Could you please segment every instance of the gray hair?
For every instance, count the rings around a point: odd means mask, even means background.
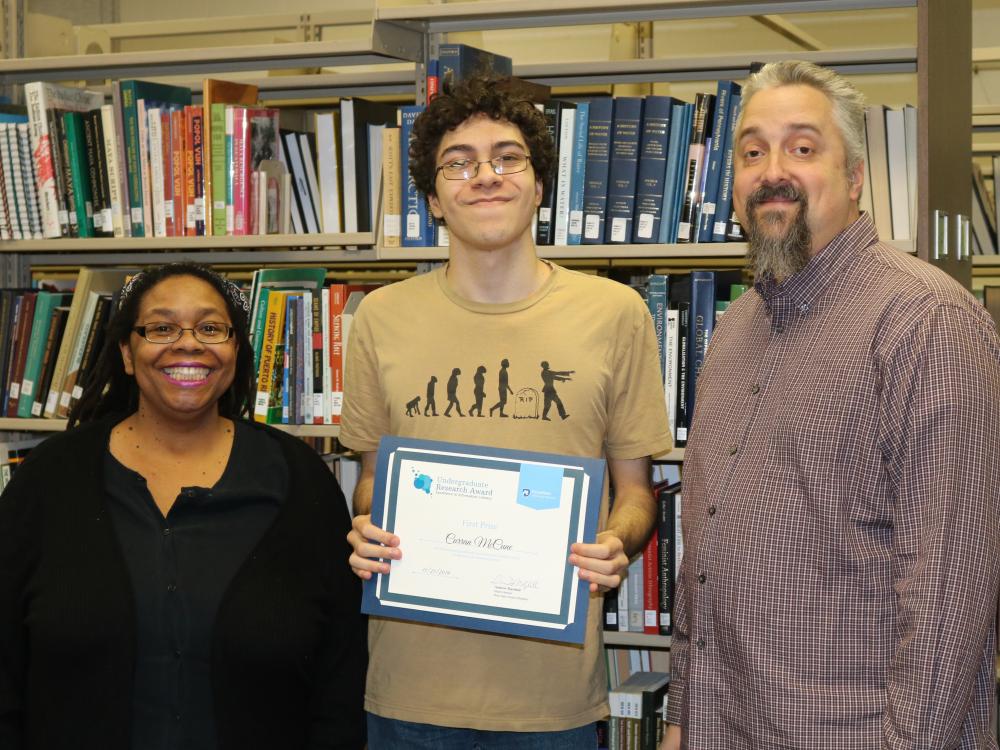
[[[865,124],[865,97],[855,86],[832,70],[805,61],[783,61],[766,64],[751,77],[743,88],[739,127],[742,121],[742,114],[751,98],[760,91],[781,86],[800,84],[814,88],[827,96],[832,106],[834,120],[844,141],[846,156],[846,167],[849,173],[866,159]]]

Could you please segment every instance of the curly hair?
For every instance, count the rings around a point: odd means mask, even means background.
[[[220,294],[232,322],[233,334],[237,347],[234,380],[218,401],[219,415],[238,419],[250,414],[255,388],[252,347],[249,337],[249,317],[239,293],[235,291],[233,284],[208,267],[189,262],[177,262],[145,269],[128,281],[122,291],[105,333],[103,345],[93,373],[83,384],[83,393],[69,414],[68,426],[90,421],[111,413],[130,414],[138,408],[139,390],[134,377],[125,372],[120,345],[128,342],[137,319],[142,300],[146,293],[162,281],[175,276],[190,276],[205,281]]]
[[[525,140],[536,177],[547,191],[553,177],[556,155],[552,138],[547,129],[544,115],[529,101],[512,93],[511,79],[486,76],[475,76],[453,85],[450,90],[435,97],[414,123],[413,138],[409,146],[410,173],[418,190],[429,196],[436,194],[435,185],[437,152],[444,135],[473,117],[482,115],[496,121],[509,123],[519,129]]]

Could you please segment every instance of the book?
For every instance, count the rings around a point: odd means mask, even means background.
[[[735,138],[735,130],[742,104],[741,91],[737,88],[732,94],[730,100],[729,114],[725,129],[724,162],[720,179],[719,192],[716,204],[715,219],[712,227],[711,241],[716,242],[726,241],[726,230],[729,217],[732,213],[733,207],[732,195],[734,168]]]
[[[87,159],[87,150],[84,129],[83,116],[80,112],[67,111],[62,116],[67,145],[66,158],[73,187],[74,206],[77,222],[78,236],[82,238],[94,237],[93,208],[89,167]]]
[[[659,547],[657,530],[654,526],[642,555],[643,563],[643,623],[642,632],[652,635],[659,635],[659,604],[658,555]]]
[[[276,411],[280,417],[280,401],[276,404],[273,397],[274,389],[273,382],[283,360],[279,360],[282,333],[284,329],[285,308],[287,293],[279,290],[269,290],[267,298],[267,308],[262,338],[257,381],[257,392],[254,407],[254,419],[259,422],[272,422]]]
[[[124,117],[121,95],[120,80],[113,80],[111,84],[112,109],[114,122],[115,144],[115,157],[119,166],[117,191],[121,202],[123,236],[132,237],[131,214],[131,205],[129,197],[126,144],[125,140]]]
[[[5,415],[12,418],[17,416],[24,372],[30,341],[30,335],[33,322],[37,292],[29,291],[21,294],[18,316],[18,325],[14,332],[14,338],[11,343],[13,349]]]
[[[169,113],[169,146],[172,182],[170,188],[170,196],[167,200],[172,205],[173,227],[172,236],[184,236],[186,232],[187,210],[187,172],[188,168],[186,156],[188,142],[184,112],[182,109],[172,109]]]
[[[38,383],[31,409],[31,417],[38,418],[42,417],[50,390],[58,351],[65,330],[65,326],[69,311],[69,307],[64,304],[53,308],[52,314],[38,378]]]
[[[440,44],[438,55],[439,85],[441,91],[448,92],[455,83],[477,75],[487,75],[495,77],[503,77],[512,75],[512,58],[503,55],[486,51],[466,44],[449,44]]]
[[[202,106],[193,106],[185,110],[189,115],[191,138],[191,172],[187,180],[191,191],[188,201],[193,208],[193,216],[189,226],[195,236],[202,236],[206,234],[206,217],[204,195],[205,174],[204,153],[204,112]]]
[[[52,109],[45,111],[49,126],[52,164],[57,196],[59,220],[65,236],[74,237],[78,236],[75,220],[75,212],[69,184],[66,178],[66,150],[65,135],[61,127],[61,110]]]
[[[683,243],[694,242],[697,238],[697,220],[702,200],[702,174],[706,160],[706,143],[710,133],[715,96],[707,93],[698,93],[694,104],[693,117],[688,144],[688,153],[685,166],[683,202],[678,224],[677,241]]]
[[[103,154],[107,172],[108,200],[113,236],[118,237],[125,237],[125,214],[121,191],[122,184],[121,173],[123,166],[119,161],[117,145],[120,142],[115,113],[113,106],[105,104],[101,108],[101,128],[104,150]]]
[[[615,104],[609,167],[605,244],[618,244],[630,242],[633,235],[632,228],[635,200],[641,126],[644,100],[640,97],[617,97]]]
[[[893,237],[893,230],[889,186],[888,163],[885,121],[885,106],[875,105],[865,109],[865,120],[871,197],[873,206],[873,218],[879,237],[887,241]]]
[[[402,236],[402,197],[400,183],[399,161],[400,157],[400,127],[385,127],[382,133],[382,162],[383,210],[382,242],[385,247],[400,247]]]
[[[91,188],[93,204],[93,218],[96,235],[100,237],[113,237],[114,228],[105,150],[105,141],[103,131],[102,113],[99,108],[86,113],[84,123],[84,131],[89,169],[89,177],[92,181]]]
[[[577,102],[570,182],[569,213],[569,222],[567,244],[572,245],[578,245],[582,243],[583,231],[583,213],[587,158],[588,129],[590,102]]]
[[[403,199],[405,213],[404,224],[404,231],[401,244],[405,247],[426,247],[431,245],[434,237],[434,223],[433,216],[429,210],[425,195],[417,189],[409,168],[409,145],[413,138],[413,123],[423,111],[424,106],[402,106],[399,111],[400,127],[400,157],[401,185],[404,186]]]
[[[89,327],[85,332],[84,345],[76,382],[70,397],[69,406],[69,412],[75,407],[94,372],[96,363],[103,346],[107,324],[110,318],[113,305],[111,295],[102,294],[97,297],[96,306]]]
[[[611,128],[614,110],[614,100],[610,97],[598,97],[590,101],[588,125],[583,208],[583,231],[582,244],[600,244],[604,242],[611,140]]]
[[[609,692],[608,700],[612,719],[623,719],[634,723],[625,724],[626,731],[632,732],[634,736],[629,745],[620,745],[638,750],[656,750],[662,735],[662,706],[669,687],[670,675],[662,672],[636,671],[617,688]]]
[[[645,100],[640,138],[640,155],[636,183],[636,193],[631,243],[658,243],[668,154],[669,136],[674,105],[678,102],[672,97],[650,95]]]
[[[654,488],[657,504],[657,527],[658,550],[657,549],[659,596],[659,616],[658,627],[660,635],[672,635],[672,614],[673,610],[676,572],[675,545],[676,495],[680,490],[680,483],[660,484]]]
[[[301,157],[305,172],[306,184],[308,188],[312,207],[316,218],[317,231],[323,231],[320,222],[320,203],[319,184],[316,176],[314,155],[315,151],[315,139],[312,133],[304,132],[298,134]]]
[[[337,119],[338,113],[332,112],[315,114],[315,124],[317,155],[317,166],[320,202],[320,231],[328,233],[340,233],[342,225],[341,220],[342,215],[340,187],[341,172],[340,163],[339,129]]]
[[[343,402],[344,359],[343,313],[347,298],[347,289],[345,284],[332,284],[329,288],[329,306],[328,310],[330,337],[330,371],[331,375],[330,404],[331,423],[339,425]]]
[[[258,101],[258,86],[209,78],[203,80],[202,93],[202,105],[206,114],[203,136],[204,144],[204,153],[203,158],[206,168],[204,192],[206,211],[206,226],[211,228],[211,235],[227,235],[226,220],[225,186],[215,184],[220,175],[219,162],[224,166],[227,162],[224,147],[225,141],[212,136],[220,121],[212,118],[212,106],[218,104],[254,106]],[[216,149],[221,145],[221,150]]]
[[[320,231],[317,215],[310,190],[305,165],[301,155],[299,138],[296,132],[282,130],[281,136],[287,166],[292,177],[292,183],[296,205],[299,210],[302,229],[306,233],[316,233]]]
[[[47,110],[56,109],[84,112],[99,108],[103,102],[103,94],[84,89],[45,82],[25,83],[25,98],[28,110],[31,153],[33,154],[43,236],[47,238],[57,238],[65,235],[59,215],[59,203],[56,192],[55,174],[52,159],[52,143],[47,114]]]

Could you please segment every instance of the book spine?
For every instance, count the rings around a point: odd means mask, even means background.
[[[184,228],[183,235],[188,236],[196,236],[195,182],[193,105],[184,106],[183,113],[184,141],[184,195],[183,199],[184,213]]]
[[[297,340],[297,319],[295,309],[295,304],[299,296],[294,294],[286,296],[284,336],[282,359],[283,365],[280,392],[281,411],[279,419],[275,419],[269,411],[269,422],[279,422],[284,424],[295,423],[295,401],[293,397],[294,373],[293,375],[295,356],[294,348]],[[271,393],[273,402],[275,394]]]
[[[33,161],[31,151],[28,125],[19,123],[16,127],[16,141],[17,149],[26,199],[24,202],[27,218],[26,226],[30,227],[31,237],[36,238],[43,238],[43,227],[36,183],[32,171]]]
[[[145,237],[144,211],[146,203],[144,199],[143,176],[144,163],[141,157],[139,115],[134,81],[122,81],[120,88],[121,104],[128,190],[128,197],[130,208],[131,234],[135,237]]]
[[[695,399],[697,378],[704,361],[709,341],[714,328],[715,308],[715,273],[710,271],[692,271],[691,276],[691,306],[688,332],[689,370],[687,384],[687,409],[689,424],[695,412]]]
[[[330,408],[330,392],[332,388],[332,382],[330,369],[331,345],[330,314],[330,287],[324,287],[321,292],[321,360],[322,386],[320,392],[322,397],[321,424],[332,424],[332,418]]]
[[[120,81],[114,80],[111,87],[112,97],[112,108],[114,119],[115,147],[115,155],[118,167],[119,185],[118,191],[120,196],[123,230],[124,237],[132,237],[132,205],[129,194],[129,178],[126,148],[127,148],[124,124],[124,115],[121,97]]]
[[[662,488],[657,494],[657,517],[659,606],[658,631],[660,635],[672,636],[672,612],[674,600],[674,579],[675,575],[674,546],[674,494]]]
[[[226,236],[226,200],[225,191],[227,166],[226,157],[226,105],[221,103],[212,103],[208,115],[211,119],[210,137],[211,141],[210,158],[211,162],[208,166],[211,171],[212,192],[211,197],[211,234],[217,236]]]
[[[233,188],[235,172],[234,155],[234,125],[235,115],[239,108],[226,105],[225,110],[225,187],[226,235],[233,235],[235,224],[235,208],[233,198]]]
[[[232,139],[233,159],[232,173],[233,217],[233,235],[240,236],[248,234],[249,228],[248,224],[250,164],[248,149],[249,122],[246,109],[240,108],[233,108],[233,135]]]
[[[554,222],[553,245],[568,246],[570,200],[573,156],[575,141],[576,107],[567,105],[562,108],[559,117],[557,174],[554,204]]]
[[[143,236],[153,236],[153,207],[152,203],[150,139],[148,115],[144,100],[140,99],[136,104],[136,111],[139,136],[138,140],[142,204],[142,220]]]
[[[0,239],[5,240],[11,239],[11,233],[8,215],[7,175],[0,164]]]
[[[267,309],[261,347],[257,392],[254,408],[254,420],[267,423],[271,398],[271,386],[278,359],[278,348],[284,325],[284,315],[285,293],[271,291],[267,300]]]
[[[614,114],[614,100],[609,96],[595,99],[590,102],[590,116],[587,126],[587,162],[583,193],[583,245],[598,245],[604,242],[604,226],[608,197],[608,170],[610,166],[611,150],[611,125]]]
[[[177,232],[177,225],[180,218],[177,213],[174,196],[175,174],[181,167],[175,160],[173,148],[173,136],[172,113],[170,109],[160,108],[160,129],[163,169],[162,176],[163,208],[165,236],[175,236]]]
[[[56,109],[47,109],[46,115],[48,122],[52,163],[56,189],[59,223],[64,236],[73,237],[78,236],[73,219],[75,211],[70,201],[65,169],[66,161],[63,135],[59,126],[61,119],[61,111]]]
[[[716,217],[721,177],[724,161],[726,141],[726,131],[735,83],[731,81],[718,81],[712,127],[710,135],[711,147],[706,156],[704,196],[699,210],[696,242],[710,242]]]
[[[400,109],[401,126],[400,131],[401,151],[400,166],[403,184],[405,184],[405,225],[401,244],[406,247],[430,247],[434,229],[432,215],[430,214],[425,196],[417,189],[409,168],[409,145],[413,139],[413,123],[423,110],[423,106],[405,106]]]
[[[74,341],[70,342],[71,348],[64,379],[59,397],[56,416],[63,419],[67,416],[72,398],[76,389],[86,341],[85,326],[90,326],[97,306],[98,294],[94,292],[90,292],[84,305],[78,331]]]
[[[83,118],[78,112],[64,112],[63,117],[63,125],[66,135],[67,146],[66,153],[73,190],[79,235],[84,239],[95,235],[93,223],[93,206],[90,192],[89,171],[86,156],[86,143],[83,130]]]
[[[683,243],[694,242],[697,236],[697,216],[701,202],[702,173],[705,162],[705,147],[711,120],[714,95],[699,93],[696,97],[685,172],[685,183],[683,204],[678,225],[677,241]]]
[[[558,188],[558,171],[553,177],[551,183],[544,191],[541,204],[538,209],[538,214],[536,230],[536,245],[552,245],[554,237],[554,205],[556,192]],[[559,128],[560,112],[563,106],[563,102],[549,101],[544,104],[543,111],[549,136],[555,144],[559,145]]]
[[[10,123],[0,123],[0,161],[3,167],[7,184],[8,212],[11,228],[12,239],[19,240],[23,237],[21,228],[20,205],[25,199],[20,177],[19,159],[13,159],[10,145],[12,140],[16,143],[16,129]],[[14,165],[16,160],[19,165]]]
[[[16,378],[19,343],[23,325],[22,325],[25,313],[25,294],[19,294],[13,304],[13,318],[8,341],[8,355],[5,380],[5,387],[0,408],[4,416],[10,416],[9,410],[11,399],[15,399],[15,404],[20,391],[20,382]]]
[[[643,574],[644,587],[643,594],[643,605],[644,609],[643,632],[647,634],[655,635],[659,634],[659,592],[658,569],[658,537],[655,529],[650,536],[643,554],[643,563],[644,567]]]
[[[172,178],[171,193],[173,208],[173,236],[182,236],[186,234],[187,211],[186,198],[186,144],[184,111],[180,109],[170,110],[170,145]]]
[[[638,97],[619,97],[616,102],[612,133],[609,174],[605,240],[606,244],[621,244],[631,241],[639,151],[639,133],[642,119],[643,99]]]
[[[120,191],[120,179],[114,111],[112,105],[103,105],[100,109],[105,162],[107,173],[108,195],[112,230],[115,237],[124,237],[124,217],[122,199]]]
[[[104,139],[101,110],[97,109],[87,113],[85,132],[87,136],[87,153],[93,176],[92,193],[94,204],[94,214],[95,232],[98,236],[111,237],[114,233],[108,182],[107,167],[104,151]]]
[[[31,417],[40,418],[45,407],[55,364],[56,354],[65,325],[67,310],[61,310],[53,308],[40,366],[38,384],[30,412]]]
[[[685,300],[677,302],[678,336],[678,352],[676,418],[676,439],[675,444],[679,447],[686,444],[690,414],[688,410],[688,381],[690,376],[689,355],[690,301]]]
[[[346,287],[341,284],[335,284],[330,286],[330,306],[331,356],[330,363],[332,387],[330,393],[331,420],[333,424],[339,424],[343,401],[344,356],[343,313],[346,302]]]
[[[157,108],[152,108],[148,110],[149,161],[150,169],[150,200],[153,219],[153,236],[158,237],[167,237],[166,223],[164,185],[164,159],[161,110]]]
[[[21,314],[17,335],[15,366],[9,389],[6,412],[6,416],[13,418],[17,415],[24,374],[30,343],[31,330],[33,323],[36,298],[36,293],[30,292],[23,295],[21,306]]]
[[[635,211],[631,241],[635,243],[652,243],[658,241],[666,170],[670,126],[674,101],[671,97],[649,96],[646,100],[643,114],[639,164],[636,185]]]
[[[311,303],[309,313],[311,317],[311,330],[312,334],[311,347],[312,389],[312,424],[323,424],[324,406],[324,331],[322,310],[323,306],[323,290],[317,290],[311,294]]]
[[[569,214],[568,245],[578,245],[582,243],[583,231],[583,219],[584,189],[586,173],[588,128],[590,105],[589,101],[577,103],[573,150]]]
[[[400,174],[399,169],[400,147],[400,128],[388,127],[383,130],[382,160],[383,204],[383,244],[387,247],[400,247],[402,234]]]
[[[736,124],[741,107],[741,96],[740,89],[734,86],[734,91],[730,99],[729,114],[725,129],[726,137],[724,148],[724,161],[720,180],[719,195],[716,207],[715,220],[712,228],[711,241],[716,242],[726,241],[726,232],[727,220],[732,211],[732,196],[734,161],[735,145],[734,141]]]
[[[191,116],[192,140],[192,156],[194,223],[194,234],[198,236],[204,236],[206,231],[205,180],[204,145],[204,109],[199,106],[193,106]]]
[[[31,408],[34,400],[44,347],[48,336],[48,326],[51,322],[51,313],[57,295],[46,292],[39,292],[35,297],[35,306],[28,333],[28,343],[17,406],[16,417],[27,418],[31,416]]]

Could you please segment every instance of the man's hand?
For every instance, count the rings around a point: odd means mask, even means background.
[[[624,549],[623,542],[611,529],[598,534],[595,544],[574,543],[571,547],[570,564],[578,567],[578,574],[580,578],[589,582],[591,592],[606,591],[619,586],[624,572],[630,563]]]
[[[353,549],[349,562],[354,573],[363,580],[369,580],[374,573],[389,573],[390,564],[379,560],[392,559],[397,560],[401,559],[400,541],[399,537],[372,524],[370,514],[356,516],[353,520],[352,529],[346,537]]]
[[[665,730],[664,736],[659,748],[659,750],[680,750],[682,737],[680,725],[667,724]]]

